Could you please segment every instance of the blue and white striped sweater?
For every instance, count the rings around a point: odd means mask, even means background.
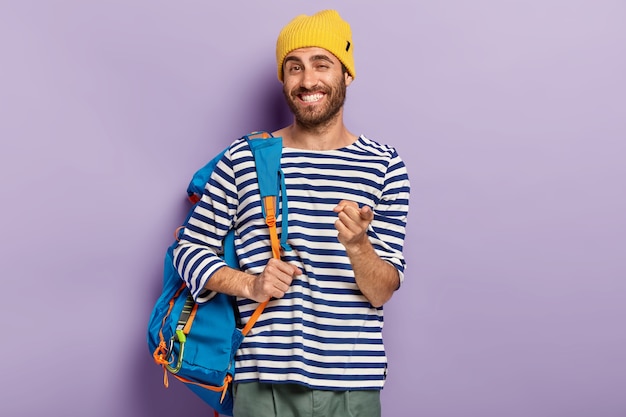
[[[372,307],[357,287],[351,266],[334,226],[337,216],[332,209],[343,199],[372,207],[375,215],[368,234],[378,255],[395,266],[403,281],[405,262],[402,253],[410,188],[405,165],[393,148],[379,144],[362,136],[350,146],[332,151],[312,151],[284,148],[281,161],[289,201],[288,240],[291,250],[284,253],[282,259],[299,267],[305,273],[295,278],[287,294],[281,299],[271,301],[242,344],[237,355],[236,382],[252,381],[301,383],[313,388],[334,390],[383,388],[387,363],[382,339],[383,309]],[[201,301],[205,284],[212,274],[225,264],[216,254],[227,231],[232,226],[236,228],[235,245],[242,270],[258,275],[271,257],[269,234],[263,218],[252,154],[245,140],[236,140],[216,168],[174,254],[176,266],[196,298]],[[247,320],[258,304],[250,300],[240,299],[239,304],[243,322]],[[279,211],[277,222],[279,236],[281,215]]]

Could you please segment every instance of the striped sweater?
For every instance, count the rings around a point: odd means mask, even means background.
[[[288,243],[292,250],[284,252],[282,259],[299,267],[304,274],[295,278],[284,298],[271,300],[258,321],[244,340],[236,356],[236,382],[257,381],[275,383],[301,383],[316,390],[382,389],[386,375],[387,362],[382,337],[383,309],[372,307],[358,289],[348,257],[334,227],[338,215],[332,210],[342,199],[373,207],[374,217],[367,233],[377,254],[397,268],[401,282],[404,277],[405,261],[402,253],[409,199],[410,185],[405,165],[394,149],[361,136],[351,145],[337,150],[317,151],[284,148],[281,161],[288,197]],[[240,139],[233,143],[215,169],[174,253],[174,263],[196,299],[202,301],[205,283],[215,271],[225,265],[217,255],[228,229],[234,226],[236,251],[242,270],[252,274],[260,274],[271,255],[268,229],[264,222],[252,154],[246,140]],[[250,300],[238,299],[242,320],[246,322],[258,304]],[[282,232],[278,213],[277,223],[279,236]]]

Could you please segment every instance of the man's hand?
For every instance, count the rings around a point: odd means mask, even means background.
[[[334,212],[338,213],[338,220],[334,223],[338,233],[338,240],[345,248],[354,272],[356,283],[362,293],[374,307],[379,307],[389,300],[399,285],[399,274],[395,267],[378,256],[368,238],[367,230],[374,217],[374,213],[370,207],[364,206],[360,208],[356,202],[343,200],[334,208]]]
[[[332,210],[338,214],[338,219],[335,223],[335,227],[338,232],[338,239],[348,250],[352,248],[357,249],[368,242],[367,229],[374,217],[374,213],[370,207],[365,205],[360,208],[356,202],[343,200]]]
[[[263,272],[250,281],[247,298],[251,299],[258,302],[263,302],[273,297],[278,299],[283,297],[289,288],[294,277],[303,274],[301,270],[295,266],[277,259],[272,258],[268,262]]]

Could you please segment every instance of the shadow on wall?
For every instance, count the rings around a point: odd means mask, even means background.
[[[272,131],[277,130],[288,125],[293,122],[293,117],[286,103],[282,93],[282,84],[276,79],[275,67],[272,67],[266,71],[259,71],[256,78],[251,78],[249,85],[242,85],[236,101],[237,115],[236,119],[240,125],[244,127],[243,131],[248,132],[258,130]],[[254,91],[254,94],[245,94],[244,91]]]
[[[267,101],[267,105],[260,108],[259,110],[263,118],[267,120],[267,130],[276,130],[291,124],[293,120],[293,116],[286,103],[282,91],[282,86],[279,85],[270,89],[269,84],[266,90],[271,90],[266,92]]]
[[[137,417],[163,417],[175,415],[211,415],[211,408],[196,396],[192,391],[173,377],[169,377],[169,388],[164,388],[162,368],[153,362],[145,337],[137,338],[128,366],[131,379],[124,394],[127,414]],[[260,72],[260,80],[251,80],[257,87],[254,101],[246,94],[239,94],[236,100],[238,114],[216,120],[228,120],[238,125],[237,129],[242,134],[246,131],[261,130],[274,131],[292,123],[292,116],[283,96],[281,84],[275,79],[274,73]],[[188,201],[181,197],[181,201],[173,214],[172,225],[177,225],[185,218],[190,206]],[[150,287],[145,293],[150,295],[149,303],[151,307],[160,294],[162,280],[149,278]],[[138,313],[146,318],[146,327],[141,329],[144,336],[147,329],[149,311],[142,311]],[[240,91],[255,91],[254,87],[247,90],[244,86]],[[159,269],[156,273],[161,274],[163,270]],[[146,306],[145,302],[137,305]]]

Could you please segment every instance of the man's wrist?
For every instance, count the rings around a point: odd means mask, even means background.
[[[367,236],[363,241],[355,243],[345,246],[347,255],[350,257],[355,256],[361,256],[366,255],[372,252],[373,248]]]

